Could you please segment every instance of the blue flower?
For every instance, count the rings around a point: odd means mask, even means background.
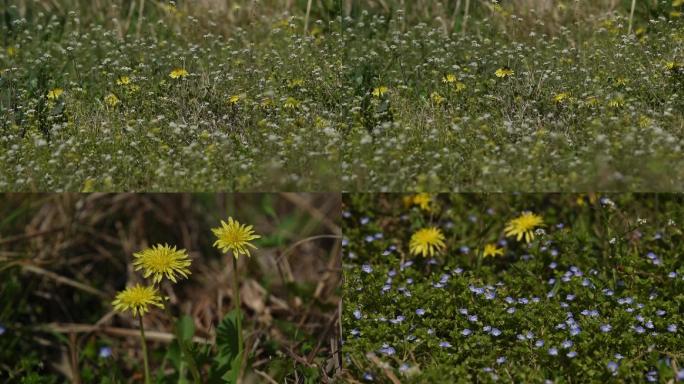
[[[552,262],[549,264],[549,268],[554,269],[558,268],[557,267],[557,263],[556,262]]]
[[[556,356],[558,355],[558,351],[557,348],[553,347],[548,350],[548,354],[552,356]]]
[[[677,325],[675,324],[669,324],[667,327],[668,332],[674,333],[677,332]]]
[[[0,325],[0,335],[2,335],[6,332],[6,328],[1,324]]]
[[[99,357],[105,359],[111,357],[112,353],[112,349],[111,348],[107,346],[104,346],[99,349]]]
[[[610,372],[615,373],[618,369],[618,365],[617,363],[613,361],[609,361],[607,364],[607,367]]]
[[[566,354],[566,356],[569,358],[573,358],[577,356],[577,352],[573,351],[571,351]]]
[[[491,330],[491,334],[494,336],[498,336],[501,335],[502,332],[497,328],[492,328]]]
[[[478,316],[476,315],[469,315],[468,317],[468,321],[473,322],[477,322],[478,320]]]
[[[383,344],[382,348],[380,348],[379,352],[386,355],[394,355],[396,352],[396,350],[392,347],[387,344]]]
[[[460,333],[464,336],[468,336],[472,334],[472,331],[470,329],[466,328]]]
[[[443,348],[449,348],[453,346],[447,341],[443,341],[439,343],[439,346]]]
[[[363,376],[363,379],[367,381],[373,381],[373,377],[371,373],[369,372],[365,372]]]
[[[571,348],[573,346],[573,342],[569,340],[564,340],[561,345],[563,347],[561,348],[567,349]]]
[[[362,217],[360,220],[361,225],[365,225],[369,223],[370,219],[371,218],[366,217]]]
[[[600,330],[604,333],[610,332],[612,330],[612,326],[609,324],[603,324],[600,326]]]
[[[676,375],[678,381],[679,380],[681,381],[684,380],[684,369],[682,369],[678,371]]]
[[[642,326],[638,325],[633,327],[634,331],[638,334],[642,334],[645,333],[645,329]]]
[[[423,316],[425,314],[425,310],[421,308],[417,308],[419,309],[416,309],[415,313],[419,316]]]
[[[361,319],[362,315],[361,311],[359,309],[355,309],[353,312],[353,316],[358,320],[359,319]]]
[[[410,366],[406,363],[402,363],[399,368],[400,371],[403,372],[404,372],[410,369]]]
[[[498,364],[502,364],[506,362],[506,357],[502,356],[501,356],[497,358],[496,361]]]
[[[366,273],[371,273],[373,272],[373,268],[368,264],[363,264],[362,267],[362,271]]]
[[[545,342],[544,340],[540,339],[535,342],[535,347],[540,348],[544,346]]]

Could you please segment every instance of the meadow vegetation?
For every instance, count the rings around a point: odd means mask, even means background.
[[[682,196],[652,195],[426,195],[412,196],[351,194],[344,197],[343,230],[344,307],[342,316],[343,362],[352,381],[385,383],[476,382],[594,383],[599,382],[684,382],[683,306],[684,266],[680,253],[684,215]]]
[[[614,0],[584,1],[517,0],[503,1],[298,0],[165,2],[150,1],[24,0],[0,4],[2,43],[0,54],[0,188],[12,190],[315,190],[514,190],[519,191],[608,189],[671,190],[683,187],[682,125],[683,38],[682,4],[681,0],[651,0],[635,2]]]

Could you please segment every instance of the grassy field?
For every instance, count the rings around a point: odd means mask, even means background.
[[[145,383],[140,328],[144,324],[152,383],[249,383],[273,381],[280,383],[327,383],[342,367],[338,360],[340,276],[339,195],[286,194],[282,195],[236,195],[64,194],[30,195],[2,195],[0,204],[0,383]],[[187,250],[190,263],[187,278],[178,275],[175,283],[166,277],[154,284],[134,262],[134,254],[156,244],[166,244]],[[245,225],[253,225],[257,236],[250,256],[240,255],[236,269],[229,256],[212,246],[216,238],[211,230],[230,215]],[[163,298],[164,309],[152,306],[140,319],[112,305],[119,291],[139,283],[157,288]],[[236,290],[240,290],[241,312],[236,312]]]
[[[593,2],[532,0],[500,1],[305,0],[164,2],[158,1],[22,1],[0,3],[2,46],[0,53],[0,188],[4,190],[41,191],[221,190],[478,191],[681,190],[684,186],[684,158],[682,154],[684,62],[684,25],[681,0],[640,0],[632,13],[631,1],[603,0]]]
[[[684,320],[681,309],[684,302],[684,265],[680,254],[684,219],[683,196],[651,195],[440,195],[436,196],[366,195],[346,195],[343,202],[344,265],[343,360],[350,382],[411,383],[450,382],[547,382],[562,383],[607,382],[678,382],[684,380]],[[419,245],[431,238],[420,229],[432,228],[443,236],[441,245],[432,237],[434,253],[424,255]],[[517,237],[522,215],[532,238]],[[525,210],[537,216],[524,215]]]

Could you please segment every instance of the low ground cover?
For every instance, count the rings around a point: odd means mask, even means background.
[[[681,255],[683,201],[677,196],[478,195],[400,196],[351,195],[346,197],[344,265],[343,358],[351,376],[360,381],[389,382],[550,382],[661,382],[684,379],[683,337],[684,271]]]

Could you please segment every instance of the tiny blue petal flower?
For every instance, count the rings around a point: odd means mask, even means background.
[[[478,316],[476,315],[472,315],[468,316],[468,321],[473,322],[477,322],[478,318]]]
[[[496,337],[497,336],[501,335],[502,332],[497,328],[492,328],[491,333],[492,335]]]
[[[363,264],[362,267],[362,271],[366,273],[372,273],[373,271],[372,267],[368,264]]]
[[[573,346],[573,342],[569,340],[564,340],[561,345],[563,347],[561,348],[567,349],[571,348]]]
[[[460,333],[464,336],[468,336],[472,334],[472,331],[469,329],[467,328],[465,329]]]
[[[99,349],[99,357],[105,359],[111,357],[112,353],[112,349],[111,348],[107,346],[104,346]]]
[[[612,330],[612,326],[609,324],[603,324],[600,326],[600,330],[604,333],[610,332]]]
[[[553,347],[548,350],[548,354],[552,356],[556,356],[558,355],[558,351],[557,348]]]
[[[361,311],[359,309],[355,309],[353,312],[353,316],[358,320],[359,319],[361,319],[362,315]]]
[[[571,351],[566,354],[566,356],[569,358],[573,358],[577,356],[577,352],[573,351]]]
[[[610,372],[614,373],[616,372],[618,368],[618,364],[617,363],[613,361],[609,361],[607,364],[607,368],[608,368]]]
[[[364,380],[369,381],[373,381],[373,377],[371,373],[370,372],[366,372],[365,374],[364,372],[363,378]]]
[[[502,364],[506,362],[506,357],[502,356],[496,359],[496,361],[498,364]]]
[[[675,324],[669,324],[667,327],[668,332],[674,333],[677,332],[677,325]]]
[[[447,341],[443,341],[439,343],[439,346],[443,348],[450,348],[452,345]]]
[[[545,343],[544,340],[540,339],[535,342],[535,347],[539,348],[544,346]]]
[[[415,313],[419,316],[423,316],[425,314],[425,310],[421,308],[417,308],[419,309],[416,309]]]

